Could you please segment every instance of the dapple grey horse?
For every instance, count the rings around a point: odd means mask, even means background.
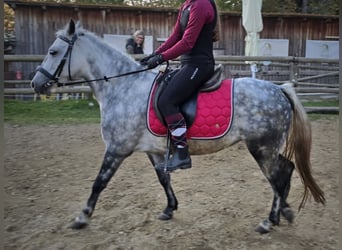
[[[145,152],[154,166],[163,161],[166,149],[166,137],[157,137],[149,132],[146,125],[147,105],[150,90],[157,72],[147,71],[109,79],[109,76],[117,75],[127,72],[141,71],[142,66],[130,57],[112,48],[101,39],[92,33],[82,28],[80,24],[71,20],[64,29],[57,32],[57,37],[49,49],[45,58],[32,80],[31,85],[37,93],[47,93],[54,82],[67,81],[71,79],[82,79],[88,82],[99,104],[101,116],[101,128],[103,140],[105,144],[105,152],[103,162],[85,207],[72,225],[73,228],[82,228],[88,224],[100,194],[118,169],[123,160],[136,151]],[[280,214],[291,223],[294,215],[287,201],[293,169],[297,170],[304,186],[303,198],[299,208],[303,207],[311,192],[315,201],[324,204],[325,202],[324,194],[312,176],[310,159],[311,143],[311,127],[304,109],[291,86],[287,84],[280,86],[266,81],[249,78],[234,79],[234,112],[230,129],[226,135],[220,138],[211,140],[189,140],[190,153],[194,155],[213,153],[228,147],[239,141],[244,141],[249,151],[256,161],[270,184],[274,194],[271,210],[268,217],[259,224],[255,231],[262,233],[269,232],[272,226],[280,224]],[[171,185],[171,174],[157,169],[156,173],[167,197],[167,206],[159,216],[160,220],[167,220],[173,218],[173,212],[177,210],[178,202]]]

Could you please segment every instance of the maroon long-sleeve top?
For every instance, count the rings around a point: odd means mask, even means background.
[[[165,61],[174,59],[183,54],[189,52],[193,48],[204,25],[213,21],[215,17],[215,12],[211,3],[207,0],[187,0],[182,5],[178,14],[177,20],[173,31],[169,38],[156,50],[156,53],[161,53]],[[189,20],[183,35],[182,35],[181,31],[180,18],[183,10],[188,7],[191,5],[190,9]]]

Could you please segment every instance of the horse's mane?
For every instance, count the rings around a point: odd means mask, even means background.
[[[77,22],[76,25],[75,34],[78,36],[83,36],[88,38],[92,43],[92,44],[96,44],[100,47],[102,51],[109,55],[114,53],[116,57],[119,56],[119,57],[123,57],[128,60],[135,64],[138,64],[132,57],[127,54],[112,47],[102,38],[96,34],[88,30],[84,29],[80,23],[81,22]],[[56,32],[56,36],[58,37],[59,35],[64,36],[68,36],[67,25],[65,28],[60,30]]]

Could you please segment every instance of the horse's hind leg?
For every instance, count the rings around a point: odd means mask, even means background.
[[[290,207],[286,201],[287,198],[290,190],[291,177],[294,169],[294,163],[289,160],[280,154],[279,155],[279,172],[278,174],[279,178],[277,179],[281,179],[284,180],[279,182],[284,184],[277,185],[280,193],[282,192],[281,215],[290,223],[294,222],[293,221],[294,216],[292,211]]]
[[[268,180],[271,185],[274,194],[271,211],[268,218],[262,221],[256,229],[256,231],[262,233],[268,233],[273,225],[279,225],[280,219],[280,213],[291,223],[293,219],[293,215],[292,211],[286,201],[290,188],[290,182],[294,166],[292,162],[288,160],[277,152],[278,150],[274,147],[263,145],[262,146],[256,143],[248,142],[247,146],[249,150],[259,165],[262,171]]]
[[[165,173],[164,171],[159,169],[155,169],[160,183],[163,187],[167,197],[167,206],[164,210],[158,217],[158,219],[163,220],[168,220],[172,218],[173,216],[173,211],[178,209],[178,202],[175,195],[171,185],[171,178],[169,173]],[[155,166],[164,160],[164,157],[161,155],[156,155],[148,154],[148,156],[154,167]]]
[[[288,222],[292,223],[293,219],[293,213],[290,207],[286,201],[290,190],[290,185],[292,173],[294,168],[294,164],[283,156],[279,154],[278,159],[278,164],[274,165],[273,169],[271,171],[270,179],[270,183],[274,192],[274,201],[273,199],[272,209],[270,214],[269,219],[274,225],[279,225],[280,218],[279,213],[285,217]]]
[[[98,198],[100,194],[105,188],[112,177],[115,173],[122,162],[127,156],[120,156],[112,154],[107,151],[105,154],[103,162],[101,168],[95,181],[93,185],[91,194],[87,202],[86,207],[82,211],[80,215],[76,218],[74,222],[71,226],[71,228],[76,229],[80,229],[88,225],[88,220],[91,216],[95,208]]]

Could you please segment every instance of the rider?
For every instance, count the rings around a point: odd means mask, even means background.
[[[163,117],[171,134],[171,138],[175,151],[171,159],[168,160],[166,167],[167,171],[173,171],[177,169],[184,169],[191,168],[191,159],[189,154],[186,136],[187,129],[185,120],[179,108],[181,104],[188,99],[200,88],[202,84],[212,76],[214,72],[213,42],[217,41],[219,36],[218,17],[217,9],[214,0],[186,0],[181,6],[173,32],[170,36],[155,52],[141,60],[141,65],[146,65],[150,68],[154,68],[165,61],[174,59],[180,56],[181,64],[180,70],[175,74],[162,93],[158,102],[158,106]],[[161,169],[165,163],[156,167]]]

